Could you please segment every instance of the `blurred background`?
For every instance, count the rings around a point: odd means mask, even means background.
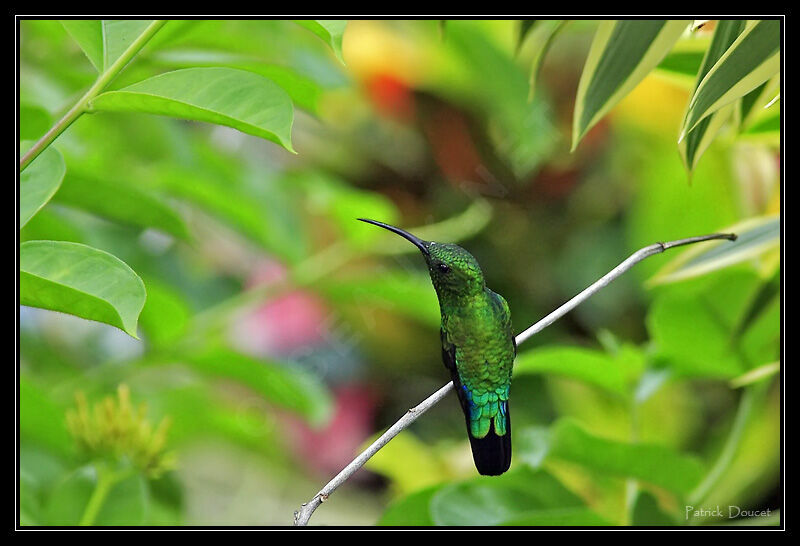
[[[490,287],[508,300],[518,334],[641,247],[655,242],[709,233],[780,213],[780,134],[754,137],[726,126],[688,176],[677,149],[678,132],[694,82],[666,64],[650,74],[570,151],[572,116],[578,84],[597,21],[572,21],[556,35],[541,66],[531,100],[530,67],[542,44],[519,39],[521,21],[349,21],[343,37],[341,62],[325,42],[291,21],[171,21],[112,84],[115,89],[162,72],[190,66],[237,66],[293,84],[295,108],[292,140],[296,156],[270,142],[220,126],[132,113],[85,114],[55,142],[69,167],[60,191],[20,232],[20,239],[82,242],[118,256],[142,277],[148,292],[137,340],[110,326],[40,309],[19,307],[20,513],[22,525],[76,524],[98,483],[96,433],[122,417],[164,440],[151,443],[152,472],[133,472],[112,488],[93,523],[136,525],[291,525],[292,515],[379,433],[450,379],[439,354],[439,306],[417,249],[354,219],[364,216],[401,226],[426,239],[460,243],[479,260]],[[509,477],[540,491],[545,475],[578,507],[573,524],[729,524],[709,514],[686,517],[685,505],[770,510],[773,524],[780,504],[780,380],[776,373],[780,344],[780,259],[777,243],[748,259],[677,282],[648,283],[679,251],[650,258],[521,347],[512,387],[515,457]],[[536,502],[476,478],[459,405],[451,395],[399,435],[314,514],[312,525],[505,523],[537,511]],[[91,84],[97,74],[59,21],[20,21],[20,138],[38,139]],[[652,450],[653,467],[629,470],[613,466],[615,449],[635,444]],[[713,23],[681,41],[709,41]],[[497,499],[503,510],[489,517],[481,498]],[[774,365],[773,372],[748,378],[747,372]],[[676,486],[668,471],[679,472],[687,481]]]

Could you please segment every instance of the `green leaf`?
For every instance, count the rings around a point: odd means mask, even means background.
[[[191,310],[188,304],[176,291],[166,284],[156,280],[147,278],[147,300],[139,318],[139,324],[149,342],[158,346],[164,346],[177,339],[186,331],[191,315]]]
[[[723,233],[734,233],[738,235],[737,241],[713,241],[700,243],[692,246],[666,264],[648,281],[648,285],[665,284],[699,276],[754,258],[779,246],[780,240],[780,216],[761,216],[740,222],[719,231]]]
[[[275,82],[288,93],[295,106],[314,114],[319,114],[319,102],[323,92],[323,86],[313,79],[301,74],[289,67],[273,64],[266,64],[248,56],[200,50],[164,51],[154,56],[157,61],[172,68],[206,67],[215,67],[224,66],[244,70],[265,76]]]
[[[165,73],[136,83],[119,90],[102,93],[90,102],[89,106],[92,110],[107,111],[141,112],[224,125],[277,143],[292,152],[291,133],[293,110],[291,100],[284,90],[274,82],[260,75],[242,70],[218,67],[214,68],[189,68]]]
[[[304,76],[289,68],[283,66],[249,63],[241,65],[241,68],[264,76],[275,82],[288,93],[291,99],[296,106],[313,114],[319,114],[319,104],[323,91],[322,86],[310,78]]]
[[[655,497],[647,491],[639,491],[632,510],[632,519],[631,524],[635,526],[665,526],[676,525],[675,519],[661,509]]]
[[[61,23],[67,31],[78,44],[97,71],[102,73],[105,68],[105,61],[103,37],[103,21],[99,20],[62,20]]]
[[[532,427],[518,427],[514,432],[513,442],[515,461],[522,462],[532,469],[538,469],[542,467],[550,448],[550,439],[551,441],[550,429],[542,426],[536,426]]]
[[[531,40],[535,41],[536,45],[535,54],[531,66],[529,100],[533,100],[535,94],[536,84],[539,78],[539,74],[545,57],[558,33],[562,30],[568,21],[541,21],[539,25],[531,32]]]
[[[779,150],[781,142],[781,115],[780,108],[772,107],[767,113],[756,119],[740,136],[743,139],[763,143]]]
[[[772,278],[764,282],[752,298],[749,303],[745,312],[733,332],[734,337],[738,337],[747,332],[751,326],[758,322],[768,309],[780,296],[780,280],[776,270],[776,274]]]
[[[771,105],[780,89],[780,75],[777,75],[772,78],[744,96],[738,101],[740,125],[741,129],[746,129],[750,127],[760,119],[761,120],[764,109]],[[779,112],[780,108],[773,110]]]
[[[731,328],[720,316],[720,311],[713,306],[708,297],[701,298],[694,294],[683,294],[669,293],[659,297],[651,307],[647,317],[647,324],[650,334],[658,349],[657,356],[665,361],[680,376],[729,379],[743,373],[742,364],[732,343]],[[741,290],[741,286],[733,286]]]
[[[687,27],[689,21],[655,20],[601,21],[592,44],[579,84],[573,120],[573,151],[589,129],[593,126],[635,87],[666,55]]]
[[[438,327],[441,322],[438,302],[429,277],[420,275],[392,271],[377,276],[375,275],[345,278],[325,279],[315,285],[326,297],[336,302],[354,303],[360,305],[375,306],[408,316],[433,327]]]
[[[443,486],[439,485],[427,488],[413,493],[390,504],[376,524],[380,526],[432,526],[434,523],[431,517],[429,508],[431,500],[436,492],[440,490]]]
[[[45,134],[52,124],[52,119],[47,110],[35,105],[22,103],[19,107],[19,133],[18,137],[20,141],[27,140],[36,140]]]
[[[777,135],[778,139],[780,137],[781,125],[780,109],[775,109],[769,113],[771,114],[761,118],[745,131],[744,135],[751,136],[762,136],[768,134]]]
[[[591,435],[571,419],[562,419],[552,429],[551,447],[548,456],[575,463],[604,474],[636,478],[682,495],[688,494],[699,482],[704,474],[704,467],[697,458],[683,454],[661,445],[625,443]]]
[[[146,513],[149,495],[146,482],[140,474],[134,473],[114,484],[105,499],[92,525],[99,526],[112,526],[143,525]],[[93,465],[87,465],[76,470],[54,489],[48,501],[45,511],[47,522],[51,525],[78,525],[98,481],[97,471]]]
[[[31,441],[46,448],[50,451],[64,455],[68,455],[72,453],[73,442],[67,430],[63,409],[57,406],[52,400],[47,392],[39,387],[26,377],[22,375],[19,380],[19,428],[21,438],[26,441]]]
[[[339,60],[344,64],[344,60],[342,54],[342,47],[343,35],[347,24],[347,20],[296,20],[294,22],[312,32],[329,45],[333,50]]]
[[[147,515],[147,524],[154,526],[177,526],[186,524],[185,517],[188,493],[184,487],[183,480],[178,477],[176,472],[169,472],[152,481],[148,482],[149,494],[149,501]]]
[[[781,311],[781,296],[775,293],[774,297],[762,299],[763,292],[759,291],[738,325],[733,334],[736,338],[748,365],[757,366],[780,359]],[[765,375],[748,376],[748,379],[757,379]],[[776,283],[776,290],[780,287]],[[761,371],[766,373],[766,369]]]
[[[696,76],[702,64],[705,54],[705,50],[686,49],[686,50],[679,49],[681,42],[657,65],[655,70],[660,74],[682,84],[688,85],[689,89],[695,88]]]
[[[53,201],[85,210],[118,222],[149,228],[157,229],[185,240],[189,238],[188,230],[181,216],[169,206],[149,192],[144,192],[129,184],[117,181],[113,182],[105,178],[88,177],[71,171],[64,181]]]
[[[679,144],[679,152],[685,168],[690,175],[694,170],[701,156],[708,148],[722,127],[733,119],[735,105],[731,104],[718,110],[710,116],[702,120]]]
[[[516,51],[519,51],[522,45],[525,41],[529,33],[536,27],[540,20],[520,20],[520,24],[515,47]]]
[[[80,243],[86,243],[86,236],[83,230],[70,219],[65,216],[62,211],[58,211],[51,207],[43,209],[32,218],[20,232],[20,242],[39,240],[58,240],[75,242]]]
[[[685,166],[689,174],[693,171],[700,157],[707,148],[721,127],[733,115],[735,104],[730,104],[704,119],[693,129],[686,136],[679,144],[679,150]],[[698,72],[694,92],[697,89],[707,74],[733,43],[745,28],[745,20],[719,20],[711,42]]]
[[[20,229],[52,198],[61,184],[66,172],[66,167],[62,155],[52,146],[48,146],[20,175],[20,221],[19,225]],[[20,144],[20,152],[23,153],[32,146],[33,142],[27,141]]]
[[[550,346],[524,352],[517,356],[514,366],[514,375],[539,373],[556,375],[573,378],[621,395],[627,394],[634,379],[643,371],[644,363],[642,355],[626,351],[615,357],[599,351],[576,347],[565,347]]]
[[[507,526],[593,526],[609,526],[613,524],[589,509],[580,508],[571,508],[544,510],[538,511],[501,522],[500,525]]]
[[[108,253],[82,244],[59,241],[29,241],[20,245],[20,304],[63,312],[118,327],[136,339],[137,320],[146,299],[145,284],[125,263]]]
[[[265,413],[261,404],[252,402],[246,398],[230,399],[218,394],[205,382],[197,382],[190,386],[172,385],[159,391],[156,398],[148,400],[148,405],[158,414],[171,416],[173,424],[170,429],[170,445],[193,444],[200,438],[224,439],[226,442],[252,449],[262,455],[275,459],[280,458],[286,450],[281,445],[277,424],[270,415]]]
[[[772,362],[753,369],[740,376],[730,380],[729,385],[733,388],[739,388],[747,386],[773,376],[780,372],[780,362]]]
[[[583,508],[583,501],[544,470],[530,470],[526,466],[497,477],[482,477],[444,487],[434,494],[430,504],[430,512],[435,525],[464,526],[492,526],[518,518],[528,517],[555,509],[568,509]]]
[[[695,86],[695,90],[716,63],[728,50],[745,28],[746,22],[743,20],[720,20],[717,25],[713,36],[696,75]]]
[[[743,96],[777,74],[780,68],[780,20],[775,20],[749,21],[746,28],[708,72],[693,94],[682,127],[679,142],[706,117]]]
[[[518,180],[526,179],[551,156],[555,143],[552,137],[554,126],[545,100],[529,100],[530,88],[529,78],[491,31],[491,22],[481,21],[455,20],[449,22],[446,46],[463,71],[466,80],[459,86],[454,86],[448,77],[440,82],[438,92],[458,103],[466,103],[474,109],[480,118],[489,114],[489,139],[501,158],[507,162]],[[511,181],[506,177],[502,182],[490,176],[481,181],[481,192],[505,197],[509,190],[505,185]]]
[[[366,462],[365,467],[371,471],[384,476],[390,480],[392,491],[396,494],[404,495],[442,482],[448,478],[447,466],[436,454],[431,447],[415,437],[413,433],[408,431],[397,436]],[[365,448],[377,439],[380,434],[376,434],[363,443]]]
[[[508,525],[533,526],[608,525],[608,522],[584,506],[581,500],[546,472],[522,466],[498,478],[481,477],[458,484],[433,486],[416,492],[392,504],[379,521],[380,525]]]
[[[295,412],[303,416],[315,425],[322,425],[330,415],[332,404],[330,394],[315,376],[294,367],[247,356],[225,348],[217,348],[198,354],[191,354],[183,357],[194,369],[213,376],[236,380],[250,387],[272,403]]]
[[[362,223],[354,221],[355,218],[366,217],[380,218],[389,223],[396,221],[399,215],[396,205],[385,196],[379,193],[356,188],[344,181],[325,172],[296,172],[286,177],[287,186],[298,188],[303,191],[310,212],[323,215],[332,221],[344,237],[356,248],[363,248],[376,237],[375,230],[364,230]]]
[[[163,165],[156,171],[153,182],[168,195],[189,201],[221,220],[224,224],[237,230],[272,253],[291,263],[296,263],[307,256],[309,246],[307,234],[292,201],[286,197],[284,189],[278,185],[267,186],[263,178],[259,180],[259,191],[223,176],[217,175],[206,169],[200,170],[177,167],[173,165]]]
[[[19,447],[19,475],[19,520],[21,525],[47,525],[43,513],[43,504],[55,484],[65,473],[67,462],[52,451],[30,444],[23,440]],[[63,422],[63,412],[59,416]]]
[[[79,45],[98,72],[102,73],[114,63],[136,39],[153,21],[149,20],[65,20],[61,22],[67,31]]]

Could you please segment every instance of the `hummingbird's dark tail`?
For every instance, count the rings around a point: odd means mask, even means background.
[[[497,415],[496,419],[506,418],[506,432],[501,436],[497,435],[493,425],[485,437],[478,439],[469,434],[469,421],[467,427],[474,461],[478,472],[482,475],[501,475],[510,468],[512,451],[511,442],[511,430],[510,415],[507,410],[505,417]]]
[[[511,423],[508,403],[505,404],[505,415],[497,414],[490,424],[488,433],[482,438],[476,438],[472,436],[470,418],[470,402],[457,374],[453,373],[452,375],[458,396],[466,421],[467,431],[476,468],[481,475],[501,475],[510,468],[512,451],[511,440]],[[505,433],[501,435],[496,434],[494,419],[505,419]]]

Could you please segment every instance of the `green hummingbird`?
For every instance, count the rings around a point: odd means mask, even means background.
[[[377,221],[359,218],[359,220],[384,228],[410,241],[421,251],[427,263],[431,279],[440,303],[442,356],[445,366],[450,372],[465,418],[474,461],[478,472],[483,475],[499,475],[508,470],[511,460],[511,425],[509,407],[509,391],[516,348],[508,304],[504,298],[487,287],[479,264],[471,254],[458,245],[423,240],[402,229]]]

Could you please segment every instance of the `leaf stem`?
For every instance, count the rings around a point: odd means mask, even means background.
[[[89,102],[99,94],[121,71],[144,46],[163,26],[168,21],[162,20],[156,20],[150,24],[112,65],[101,74],[92,86],[66,114],[43,136],[21,157],[19,170],[21,172],[45,149],[75,121],[84,113],[88,111]]]
[[[97,466],[98,475],[97,482],[79,523],[80,526],[89,526],[93,525],[109,493],[116,483],[122,479],[120,475],[110,470],[103,465]]]

